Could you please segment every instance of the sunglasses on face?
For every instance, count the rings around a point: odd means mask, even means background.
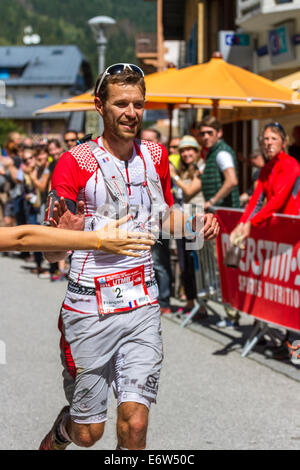
[[[96,94],[96,96],[99,96],[99,92],[102,84],[106,76],[111,75],[116,75],[121,73],[127,68],[133,72],[139,73],[138,74],[142,77],[144,77],[144,72],[137,65],[126,63],[117,63],[119,64],[114,64],[110,66],[105,70],[97,87]]]
[[[64,142],[66,143],[71,142],[75,142],[78,140],[76,139],[65,139]]]
[[[207,133],[209,136],[213,136],[213,132],[212,130],[210,131],[200,131],[199,133],[201,137],[204,137]]]

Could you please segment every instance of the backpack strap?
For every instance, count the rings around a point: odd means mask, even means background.
[[[128,194],[127,190],[126,185],[123,178],[111,157],[104,148],[101,147],[93,141],[91,140],[87,142],[87,143],[93,155],[96,160],[101,171],[107,188],[114,202],[118,201],[123,204],[128,205]]]

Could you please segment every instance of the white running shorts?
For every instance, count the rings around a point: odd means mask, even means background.
[[[61,342],[61,357],[64,368],[63,374],[65,395],[70,404],[70,413],[73,420],[80,423],[94,423],[106,421],[107,417],[108,396],[111,385],[119,404],[126,401],[133,401],[144,404],[149,408],[151,403],[156,401],[160,373],[163,356],[160,315],[160,309],[158,304],[147,305],[127,312],[101,315],[96,311],[83,313],[76,310],[77,305],[72,308],[64,304],[61,311],[59,326],[62,333]]]

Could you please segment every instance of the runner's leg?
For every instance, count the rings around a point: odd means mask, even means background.
[[[90,447],[96,443],[102,436],[104,431],[105,424],[104,422],[100,423],[81,424],[75,422],[70,418],[67,423],[66,427],[68,434],[74,443],[79,446],[84,447]]]
[[[118,447],[119,449],[142,450],[146,448],[146,438],[148,423],[149,410],[145,405],[133,402],[123,402],[118,408],[117,427]]]

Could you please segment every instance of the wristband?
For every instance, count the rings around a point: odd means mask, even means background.
[[[175,175],[173,179],[177,182],[180,178],[179,175]]]
[[[211,204],[212,205],[214,206],[215,204],[214,200],[212,199],[214,198],[210,198],[209,201]]]
[[[97,231],[97,233],[99,237],[98,241],[98,245],[96,249],[96,250],[100,250],[101,246],[101,242],[100,231]]]

